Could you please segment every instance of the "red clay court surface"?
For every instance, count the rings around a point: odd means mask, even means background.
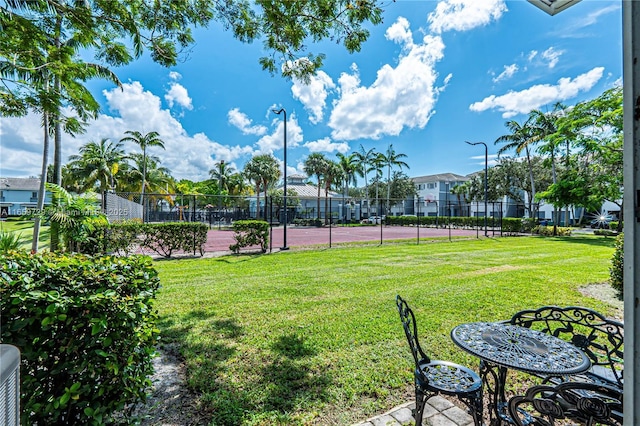
[[[400,226],[368,226],[346,227],[336,226],[319,228],[315,227],[302,227],[288,226],[286,230],[287,236],[287,246],[292,248],[301,246],[326,245],[353,242],[380,242],[382,233],[382,240],[412,239],[418,243],[418,236],[421,241],[436,237],[475,237],[484,235],[484,230],[466,229],[430,228],[404,227]],[[208,231],[208,237],[205,246],[205,252],[228,252],[230,245],[234,243],[233,231],[223,229],[219,230],[214,227]],[[271,242],[273,251],[279,250],[284,242],[284,227],[272,227]]]

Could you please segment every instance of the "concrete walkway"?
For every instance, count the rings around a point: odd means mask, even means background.
[[[472,416],[443,397],[435,396],[428,400],[424,410],[423,421],[423,426],[466,426],[473,425],[473,420]],[[377,416],[353,426],[388,426],[411,425],[415,425],[415,420],[412,413],[415,408],[415,402],[409,402],[394,408],[388,412]]]

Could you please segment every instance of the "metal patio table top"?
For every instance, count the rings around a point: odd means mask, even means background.
[[[495,365],[535,374],[554,375],[566,375],[577,374],[587,370],[592,366],[589,358],[579,349],[572,344],[556,337],[528,328],[501,323],[491,322],[475,322],[458,325],[452,330],[451,335],[452,341],[467,352]]]

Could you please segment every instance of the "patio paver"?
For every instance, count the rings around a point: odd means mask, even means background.
[[[473,425],[473,419],[471,415],[444,398],[439,396],[434,396],[428,400],[425,406],[423,418],[423,425],[438,426],[466,426]],[[414,425],[415,421],[412,414],[415,407],[415,400],[396,407],[387,412],[369,419],[353,426],[389,426]]]

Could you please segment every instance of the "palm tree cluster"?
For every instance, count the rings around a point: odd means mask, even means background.
[[[622,213],[622,150],[623,136],[622,113],[622,87],[613,87],[594,99],[581,102],[571,107],[557,103],[550,111],[532,110],[523,122],[512,120],[505,123],[509,132],[497,138],[495,144],[499,145],[497,166],[489,169],[489,198],[496,201],[505,196],[519,202],[525,202],[530,217],[537,217],[537,202],[544,201],[554,206],[554,224],[561,220],[559,210],[565,209],[564,223],[568,223],[570,207],[582,207],[589,212],[597,212],[605,200],[617,204]],[[475,175],[471,180],[455,189],[455,193],[469,201],[478,201],[484,198],[481,177]],[[514,157],[505,155],[514,152]]]
[[[366,205],[370,207],[370,197],[379,200],[380,189],[386,189],[386,209],[389,210],[391,199],[402,199],[415,194],[414,186],[399,184],[410,179],[400,171],[391,172],[394,167],[401,169],[410,167],[402,159],[407,157],[406,155],[395,151],[391,144],[385,153],[376,152],[374,148],[367,150],[361,144],[359,150],[350,154],[337,153],[337,161],[331,159],[320,153],[311,153],[304,162],[304,170],[307,175],[315,177],[318,189],[318,202],[317,209],[318,219],[320,219],[320,207],[321,187],[325,190],[325,203],[328,203],[328,194],[332,188],[342,192],[346,196],[367,199]],[[364,177],[365,183],[364,188],[357,188],[357,176]],[[374,173],[373,185],[369,185],[368,175]],[[385,167],[387,171],[387,181],[382,180]],[[325,205],[325,212],[329,207]],[[349,188],[352,183],[354,188]]]
[[[78,154],[69,157],[69,161],[63,169],[63,186],[75,192],[81,193],[91,190],[102,192],[109,190],[124,192],[167,192],[168,185],[172,180],[170,170],[160,165],[161,161],[159,157],[147,154],[147,148],[156,147],[164,149],[164,142],[160,139],[160,135],[154,131],[144,134],[138,131],[126,131],[125,136],[117,143],[104,138],[98,142],[90,141],[81,147]],[[123,146],[124,142],[133,142],[141,148],[141,153],[125,153]]]

